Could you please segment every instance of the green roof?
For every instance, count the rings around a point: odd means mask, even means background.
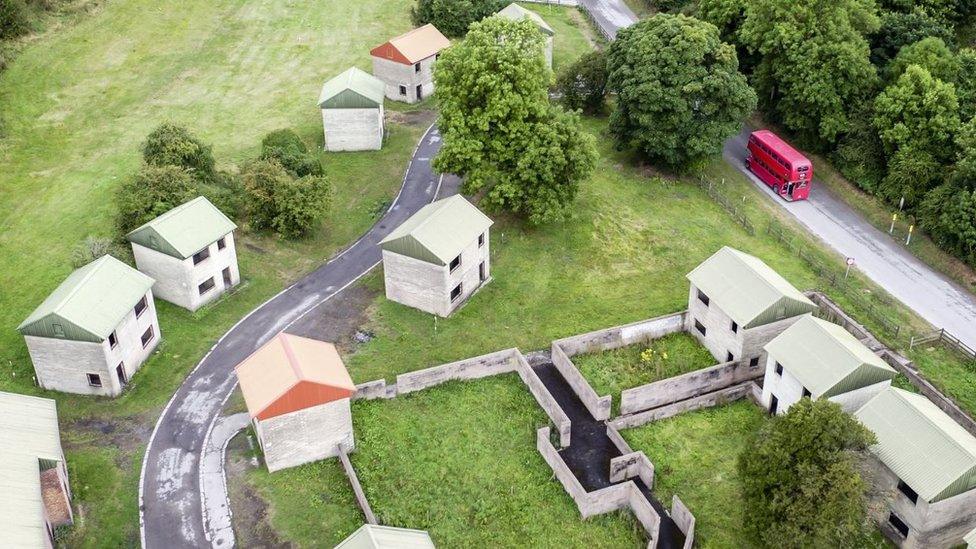
[[[515,3],[511,3],[497,13],[497,15],[516,21],[528,19],[537,25],[543,33],[552,36],[555,34],[553,29],[549,26],[541,16],[535,12],[527,9]]]
[[[968,548],[971,549],[976,548],[976,528],[975,528],[964,537],[964,541],[968,544]]]
[[[382,106],[385,94],[385,85],[383,81],[357,67],[352,67],[324,83],[318,102],[319,108],[372,108]]]
[[[72,273],[17,328],[22,334],[82,341],[100,342],[105,340],[155,283],[153,279],[107,254]]]
[[[878,443],[870,448],[889,469],[924,499],[930,503],[948,498],[976,488],[976,439],[924,396],[891,387],[880,393],[854,413],[858,420],[876,434]]]
[[[808,389],[814,398],[829,397],[891,379],[897,372],[841,326],[807,315],[799,320],[766,345],[765,350]]]
[[[368,524],[365,524],[335,547],[338,549],[434,549],[434,545],[429,535],[426,531]]]
[[[750,328],[771,323],[784,318],[812,312],[818,308],[813,302],[760,259],[730,247],[725,246],[688,274],[687,278],[717,306],[743,328]]]
[[[493,221],[460,195],[454,195],[426,205],[383,239],[380,244],[383,249],[420,260],[441,265],[447,265],[468,245],[493,224]]]
[[[129,241],[180,259],[187,259],[234,230],[238,227],[207,199],[200,196],[174,208],[129,233],[126,237]]]
[[[4,392],[0,392],[0,495],[0,531],[7,547],[44,547],[47,538],[40,475],[40,471],[55,465],[63,459],[55,400]]]

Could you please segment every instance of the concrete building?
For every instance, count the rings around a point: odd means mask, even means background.
[[[55,400],[4,392],[0,392],[0,539],[4,547],[27,548],[50,548],[54,546],[55,528],[72,524],[71,493],[66,463],[61,445]]]
[[[876,434],[877,444],[870,448],[876,459],[878,489],[894,494],[881,524],[881,529],[898,547],[935,549],[953,547],[962,544],[967,533],[976,528],[976,439],[924,396],[891,387],[878,394],[855,412],[854,417]]]
[[[355,67],[353,67],[324,83],[319,98],[318,105],[322,111],[325,149],[331,151],[346,151],[379,150],[382,145],[384,130],[384,103],[385,85],[383,81]]]
[[[444,317],[448,316],[490,279],[489,227],[494,223],[461,195],[455,195],[434,202],[422,208],[381,241],[386,295],[390,300]]]
[[[511,3],[497,13],[497,15],[514,21],[529,20],[544,34],[546,41],[545,55],[548,68],[552,68],[552,57],[554,37],[554,31],[545,21],[540,15],[515,3]]]
[[[349,397],[357,390],[333,344],[287,334],[281,332],[238,365],[236,372],[267,467],[272,472],[338,455],[340,446],[348,452],[355,448]]]
[[[373,74],[385,83],[386,97],[392,100],[410,103],[418,102],[434,93],[433,69],[439,52],[450,45],[449,40],[445,37],[430,23],[402,35],[370,50],[373,64]]]
[[[816,305],[760,259],[726,246],[711,256],[687,275],[690,285],[689,301],[686,330],[699,340],[719,362],[748,360],[751,365],[760,364],[766,344],[798,320],[800,316],[816,310]]]
[[[897,372],[842,327],[806,314],[765,346],[767,359],[762,398],[763,405],[773,413],[784,413],[804,396],[814,399],[826,398],[839,403],[848,412],[855,410],[890,385]]]
[[[240,281],[234,236],[235,224],[202,195],[171,210],[129,233],[127,237],[131,244],[137,268],[157,280],[152,290],[157,297],[192,311],[217,298]]]
[[[338,549],[434,549],[435,547],[429,535],[426,531],[369,524],[365,524],[335,547]]]
[[[117,396],[159,343],[161,336],[152,294],[153,279],[107,254],[74,272],[17,328],[24,336],[34,367],[38,384],[45,389],[81,394]]]

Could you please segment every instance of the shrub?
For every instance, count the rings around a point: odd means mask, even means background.
[[[198,191],[192,176],[186,169],[176,166],[166,165],[162,166],[144,165],[135,176],[123,182],[116,192],[117,226],[121,233],[125,234],[171,209],[197,196]]]
[[[27,4],[24,0],[0,0],[0,39],[4,39],[13,38],[28,33],[30,30],[29,12]]]
[[[607,78],[606,52],[598,50],[581,56],[578,60],[561,72],[557,79],[556,90],[560,97],[561,103],[567,108],[573,110],[581,110],[588,113],[599,113],[603,109]]]
[[[117,242],[110,238],[91,236],[87,236],[85,240],[78,244],[72,249],[71,256],[71,263],[74,268],[79,268],[105,255],[112,255],[118,259],[126,252]]]
[[[953,184],[943,184],[928,193],[918,209],[917,214],[920,224],[940,246],[958,256],[972,266],[976,266],[976,190]]]
[[[473,23],[481,20],[499,11],[509,3],[507,0],[418,0],[417,5],[411,11],[413,22],[418,26],[430,23],[437,27],[444,35],[451,37],[461,37],[468,31],[468,27]]]
[[[900,12],[884,12],[881,17],[881,25],[879,30],[871,36],[871,52],[872,62],[879,66],[883,66],[896,56],[902,47],[915,43],[927,37],[936,37],[948,43],[954,38],[953,31],[942,22],[934,18],[921,9],[916,9],[908,13]]]
[[[148,136],[143,146],[143,157],[146,164],[157,166],[176,166],[187,170],[198,182],[213,182],[215,178],[215,165],[211,147],[205,144],[190,133],[185,127],[164,123],[152,131]]]
[[[241,178],[243,188],[247,196],[246,204],[249,222],[256,229],[274,231],[287,238],[295,238],[306,234],[314,227],[314,223],[322,217],[330,204],[332,192],[330,183],[322,176],[307,176],[297,179],[293,178],[278,161],[261,159],[253,161],[246,165]]]
[[[323,169],[321,163],[316,155],[310,153],[308,147],[292,129],[280,129],[267,134],[262,141],[262,153],[261,158],[267,160],[275,159],[288,171],[297,177],[312,175],[318,176],[323,175]]]

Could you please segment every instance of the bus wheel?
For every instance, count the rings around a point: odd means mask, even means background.
[[[773,189],[775,194],[779,195],[780,193],[780,186],[778,185],[774,185]]]

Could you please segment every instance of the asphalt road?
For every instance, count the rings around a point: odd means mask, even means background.
[[[613,40],[620,29],[637,22],[638,18],[628,6],[621,0],[579,0],[580,4],[589,12],[595,23],[609,40]]]
[[[854,257],[855,267],[935,327],[944,328],[970,346],[976,349],[976,297],[954,282],[926,265],[886,234],[874,227],[826,188],[815,180],[808,201],[788,202],[775,195],[772,190],[745,168],[746,144],[750,130],[746,129],[725,143],[723,154],[725,159],[745,174],[775,202],[784,208],[813,234],[844,257]]]
[[[442,145],[437,128],[432,126],[423,137],[406,172],[400,194],[386,213],[359,241],[252,312],[223,336],[180,386],[158,420],[145,453],[140,484],[140,522],[143,548],[207,547],[211,545],[200,495],[200,456],[213,424],[237,383],[233,368],[261,345],[365,274],[381,261],[381,253],[378,242],[397,226],[435,197],[439,181],[430,167],[430,161]]]

